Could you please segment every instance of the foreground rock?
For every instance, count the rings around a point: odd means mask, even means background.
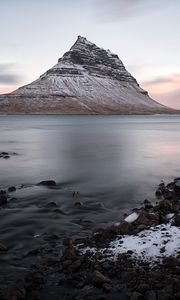
[[[115,299],[130,300],[140,299],[149,300],[176,300],[180,299],[180,240],[179,215],[180,209],[179,192],[175,189],[175,181],[168,185],[162,184],[158,187],[159,191],[158,198],[160,197],[159,202],[154,204],[147,200],[144,203],[143,207],[135,210],[121,222],[105,229],[101,229],[85,238],[73,240],[65,239],[62,255],[58,249],[58,242],[44,248],[33,253],[40,257],[41,250],[43,254],[38,264],[33,265],[25,277],[17,281],[14,286],[5,292],[1,291],[0,299],[5,300],[10,299],[33,300],[37,299],[44,300],[48,299],[57,300],[85,300],[117,300]],[[173,238],[177,251],[170,254],[169,249],[172,249],[173,243]],[[142,257],[135,254],[139,254],[138,249],[142,249]],[[156,236],[158,241],[152,241]],[[150,254],[152,259],[148,259]]]

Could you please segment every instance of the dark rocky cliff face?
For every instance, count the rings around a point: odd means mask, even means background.
[[[78,39],[68,52],[65,53],[62,58],[59,59],[58,62],[64,64],[71,63],[77,65],[81,65],[90,75],[104,77],[108,77],[112,79],[116,79],[120,81],[137,82],[135,78],[129,73],[128,73],[118,55],[111,53],[108,49],[107,51],[103,49],[98,47],[94,44],[88,41],[85,37],[78,36]],[[64,74],[68,73],[81,75],[83,73],[77,69],[69,70],[65,68],[61,70],[57,69],[55,70],[49,69],[49,75],[53,70],[53,74]]]
[[[149,97],[147,92],[140,87],[136,80],[125,68],[122,62],[116,54],[98,47],[93,43],[89,42],[85,37],[78,36],[77,40],[70,50],[64,54],[62,58],[59,59],[57,64],[50,69],[33,82],[18,89],[12,93],[0,96],[0,113],[9,113],[54,114],[142,114],[165,113],[176,113],[176,111],[168,108],[158,103]]]

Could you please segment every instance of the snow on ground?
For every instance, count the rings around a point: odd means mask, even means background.
[[[129,250],[132,251],[132,258],[138,260],[146,262],[153,264],[161,261],[163,257],[177,256],[178,252],[180,255],[180,228],[173,226],[169,223],[168,224],[164,224],[153,227],[147,230],[145,230],[135,235],[130,235],[120,236],[115,240],[110,243],[109,247],[105,249],[88,248],[81,249],[82,253],[89,251],[95,254],[99,252],[103,254],[108,252],[108,258],[106,259],[112,260],[116,260],[119,254],[125,253]]]

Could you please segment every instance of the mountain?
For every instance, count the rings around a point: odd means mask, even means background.
[[[116,54],[98,47],[94,44],[88,41],[85,37],[78,36],[77,40],[70,50],[64,54],[62,58],[59,59],[57,64],[50,69],[33,82],[18,89],[11,93],[0,96],[0,113],[8,113],[51,114],[141,114],[164,113],[173,113],[174,110],[166,107],[151,99],[146,91],[141,88],[134,77],[126,70],[122,62]]]

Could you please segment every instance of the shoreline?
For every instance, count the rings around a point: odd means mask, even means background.
[[[158,202],[154,205],[147,200],[144,201],[144,206],[134,210],[131,214],[127,216],[119,223],[105,229],[101,229],[86,238],[76,239],[72,241],[67,239],[63,241],[63,249],[60,249],[57,242],[49,243],[46,249],[42,249],[40,260],[34,265],[30,267],[25,277],[20,278],[11,289],[11,286],[5,291],[0,289],[0,299],[5,300],[33,300],[37,299],[44,300],[51,298],[52,300],[67,299],[73,299],[77,300],[90,299],[103,300],[128,299],[132,300],[141,299],[150,300],[179,299],[180,295],[179,291],[180,285],[180,244],[176,243],[179,236],[180,216],[179,218],[180,204],[179,198],[180,194],[180,179],[178,178],[166,185],[161,183],[156,192]],[[142,243],[140,248],[148,243],[150,229],[153,237],[158,227],[162,235],[157,237],[162,240],[162,245],[154,245],[162,256],[152,265],[152,257],[144,260],[142,255],[138,260],[133,250],[127,247],[133,243],[127,244],[123,249],[123,244],[127,239],[140,237]],[[173,243],[172,239],[174,231],[169,235],[169,228],[176,228],[178,232],[174,242],[177,251],[172,255],[167,254],[165,249],[170,241]],[[115,252],[118,248],[123,251],[116,252],[116,259],[112,259]],[[31,255],[40,255],[36,251]],[[109,250],[111,244],[111,253]],[[166,236],[163,240],[164,233]],[[116,242],[118,240],[119,247]],[[166,217],[171,214],[171,217]]]

